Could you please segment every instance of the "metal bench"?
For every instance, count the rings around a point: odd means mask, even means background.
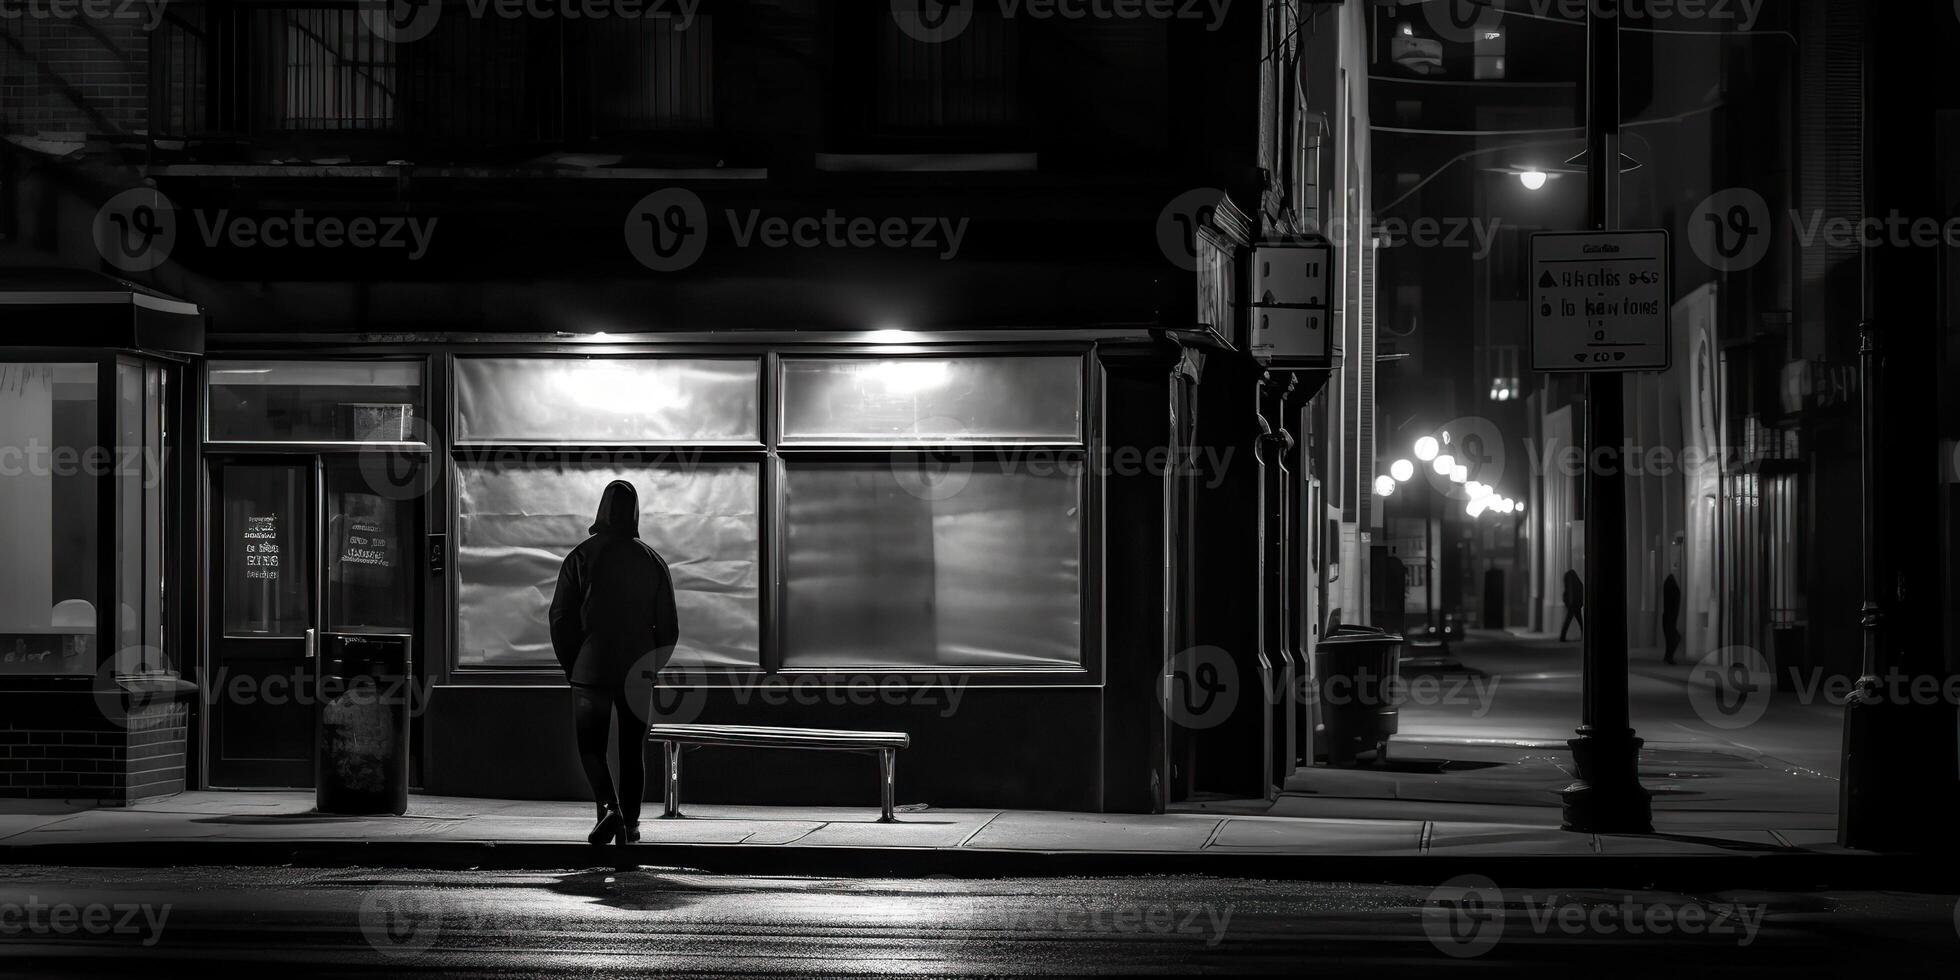
[[[682,751],[707,746],[841,751],[878,754],[881,762],[881,822],[895,822],[894,812],[896,751],[909,746],[909,735],[902,732],[876,732],[745,726],[685,724],[656,724],[649,727],[648,741],[663,743],[665,770],[664,818],[680,818],[679,787]]]

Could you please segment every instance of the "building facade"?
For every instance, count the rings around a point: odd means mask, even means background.
[[[1312,722],[1290,696],[1329,608],[1365,603],[1364,439],[1352,420],[1370,417],[1367,209],[1359,5],[1237,4],[1208,22],[1179,16],[1073,20],[977,5],[968,18],[830,0],[732,1],[582,22],[434,4],[380,14],[359,5],[177,4],[135,32],[86,23],[19,23],[0,69],[8,93],[5,227],[16,330],[7,349],[20,445],[140,447],[151,470],[5,478],[22,530],[45,523],[58,539],[19,538],[26,570],[4,633],[35,649],[4,677],[9,697],[46,706],[13,721],[27,766],[10,770],[8,794],[131,801],[177,787],[310,786],[316,764],[317,661],[346,637],[408,637],[412,784],[432,793],[571,799],[582,794],[562,677],[544,623],[559,560],[583,535],[606,481],[638,485],[646,535],[674,569],[684,639],[649,700],[661,720],[907,730],[915,741],[898,766],[900,802],[1149,812],[1201,795],[1263,796],[1311,750]],[[1252,356],[1245,332],[1246,257],[1259,242],[1328,236],[1341,268],[1323,355],[1279,365]],[[689,769],[692,800],[862,804],[862,761],[761,752]],[[119,298],[122,320],[89,335],[63,329],[98,294]],[[122,325],[144,303],[185,322]]]

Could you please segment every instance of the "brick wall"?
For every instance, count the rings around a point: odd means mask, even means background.
[[[126,15],[95,19],[56,18],[44,15],[0,19],[0,130],[26,134],[61,133],[120,135],[145,132],[149,49],[148,10],[136,3]]]
[[[126,709],[118,705],[105,713],[104,704],[86,691],[0,692],[0,798],[80,800],[103,806],[120,806],[181,793],[185,783],[187,704],[180,700],[141,699]]]

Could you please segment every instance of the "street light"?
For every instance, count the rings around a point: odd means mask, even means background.
[[[1432,436],[1423,436],[1414,443],[1414,452],[1418,460],[1428,462],[1436,459],[1441,449],[1438,440]]]
[[[1377,477],[1374,484],[1374,492],[1379,496],[1386,498],[1393,494],[1398,482],[1389,475],[1382,475]]]
[[[1454,465],[1448,477],[1453,483],[1462,484],[1466,482],[1468,473],[1467,466],[1463,464],[1459,463]]]
[[[1409,459],[1398,459],[1390,466],[1390,473],[1395,482],[1406,482],[1414,476],[1414,465]]]
[[[1447,477],[1451,474],[1456,464],[1455,458],[1448,454],[1442,454],[1434,457],[1432,464],[1435,474]]]

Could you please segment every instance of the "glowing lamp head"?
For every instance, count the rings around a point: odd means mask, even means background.
[[[1447,477],[1451,475],[1456,464],[1454,457],[1448,454],[1442,454],[1435,457],[1432,462],[1432,466],[1436,474]]]
[[[1418,439],[1414,445],[1414,451],[1417,459],[1426,462],[1434,460],[1440,451],[1440,446],[1437,439],[1431,436],[1425,436]]]
[[[1374,492],[1379,496],[1387,498],[1393,494],[1397,485],[1395,480],[1389,475],[1378,476],[1374,484]]]
[[[1407,459],[1398,459],[1390,466],[1390,474],[1395,482],[1406,482],[1412,478],[1415,471],[1414,463]]]
[[[1518,174],[1521,183],[1528,190],[1536,191],[1542,189],[1547,181],[1548,176],[1545,172],[1536,170],[1527,170]]]

